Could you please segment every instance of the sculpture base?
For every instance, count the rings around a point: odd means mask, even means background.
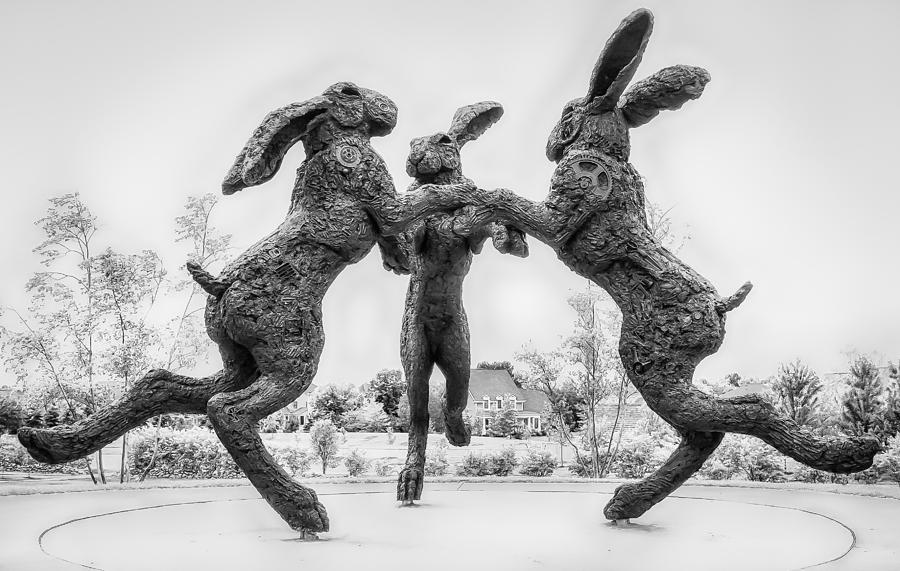
[[[456,490],[459,485],[426,484],[422,500],[415,503],[419,509],[401,509],[389,484],[374,493],[361,493],[352,486],[335,486],[339,493],[319,493],[320,500],[328,507],[332,530],[319,535],[319,541],[304,541],[248,489],[244,499],[153,506],[73,521],[47,531],[41,541],[44,551],[53,557],[101,569],[284,569],[422,569],[574,569],[597,568],[636,569],[754,569],[799,568],[838,558],[850,548],[853,538],[849,530],[829,518],[794,509],[718,500],[671,497],[625,527],[612,526],[601,515],[610,493],[595,493],[596,486],[557,484],[466,484],[473,490]]]

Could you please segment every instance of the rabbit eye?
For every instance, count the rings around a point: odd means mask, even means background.
[[[353,97],[360,97],[361,95],[360,91],[356,88],[351,86],[345,86],[340,89],[341,94]]]

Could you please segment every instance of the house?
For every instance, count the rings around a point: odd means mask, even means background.
[[[277,420],[283,424],[286,423],[289,417],[293,417],[301,428],[305,426],[309,421],[309,401],[311,397],[317,389],[317,385],[311,384],[305,392],[301,396],[273,415],[277,417]]]
[[[510,407],[516,411],[516,417],[523,427],[534,433],[542,433],[544,429],[541,413],[549,402],[546,396],[539,391],[520,388],[514,382],[508,371],[501,369],[471,369],[466,410],[476,422],[476,431],[481,435],[485,435],[496,413]]]

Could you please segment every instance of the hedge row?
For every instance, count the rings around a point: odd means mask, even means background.
[[[10,435],[0,435],[0,471],[57,474],[65,474],[76,475],[87,474],[87,468],[84,460],[68,463],[50,465],[35,461],[20,444],[16,436]]]
[[[241,478],[243,474],[224,447],[212,431],[202,428],[195,428],[187,430],[175,430],[163,428],[159,432],[159,442],[155,460],[148,476],[158,478],[209,479],[232,478]],[[133,433],[130,442],[132,449],[130,466],[133,476],[142,474],[151,461],[156,445],[156,429],[145,429]],[[269,443],[267,447],[278,463],[293,476],[303,475],[310,468],[310,459],[307,453],[294,446],[283,444]]]

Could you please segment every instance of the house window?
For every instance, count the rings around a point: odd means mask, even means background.
[[[499,401],[491,401],[490,404],[490,410],[498,410],[498,405]]]
[[[477,409],[483,409],[485,404],[479,401],[475,403]]]
[[[524,402],[521,402],[517,401],[515,405],[517,411],[524,411]]]

